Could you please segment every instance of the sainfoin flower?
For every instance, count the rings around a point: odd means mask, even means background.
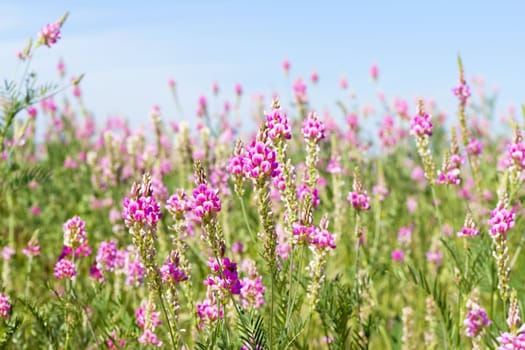
[[[59,259],[55,265],[54,272],[54,277],[58,279],[70,279],[72,280],[77,273],[76,268],[74,264],[71,260],[67,259]]]
[[[247,149],[244,168],[246,175],[255,180],[268,177],[272,177],[276,175],[276,169],[279,167],[276,159],[276,153],[271,146],[264,142],[255,139]]]
[[[116,264],[117,252],[116,243],[113,241],[107,241],[105,242],[101,242],[98,249],[96,256],[96,265],[97,269],[101,272],[108,271],[114,271]]]
[[[266,115],[266,122],[268,129],[268,136],[271,140],[284,139],[291,139],[291,130],[289,124],[288,118],[285,113],[285,112],[278,108],[274,108],[270,113]]]
[[[361,192],[361,193],[353,191],[348,194],[347,199],[352,205],[355,209],[362,210],[366,210],[370,209],[370,197],[368,196],[366,191]]]
[[[9,298],[3,293],[0,293],[0,317],[7,319],[10,316],[11,306]]]
[[[476,303],[469,299],[466,306],[467,312],[463,323],[465,327],[465,335],[468,337],[475,337],[479,335],[487,326],[491,324],[491,321],[489,320],[485,310]]]
[[[50,47],[58,41],[61,37],[61,33],[60,31],[61,27],[60,23],[50,23],[52,24],[47,24],[40,30],[39,35],[42,41],[46,46]]]
[[[311,112],[303,122],[302,127],[302,132],[305,139],[310,140],[314,142],[317,142],[325,138],[325,124],[320,120],[318,118],[317,113]]]
[[[218,190],[210,188],[205,184],[200,184],[194,189],[192,193],[191,208],[193,212],[197,217],[201,218],[206,217],[210,217],[214,215],[221,210],[221,204],[220,200],[218,196]]]
[[[206,326],[210,326],[215,322],[223,317],[224,313],[223,307],[219,311],[217,304],[213,298],[208,297],[200,303],[196,304],[197,311],[197,315],[200,319],[199,326],[200,330]]]
[[[498,203],[498,205],[492,212],[489,221],[489,225],[490,227],[489,232],[491,236],[495,237],[501,235],[506,236],[507,232],[514,226],[515,222],[515,217],[516,215],[514,210],[508,210],[502,203]]]
[[[417,137],[432,136],[433,123],[431,122],[431,118],[430,114],[426,113],[419,114],[415,115],[411,122],[410,128],[410,132],[412,135]]]
[[[497,337],[498,345],[498,350],[525,350],[525,324],[523,324],[514,335],[514,333],[505,332],[501,333],[499,337]]]
[[[166,208],[173,216],[177,218],[181,218],[184,213],[191,208],[191,203],[187,198],[186,194],[183,189],[179,189],[166,201]]]
[[[64,236],[64,246],[68,247],[75,248],[81,245],[87,241],[87,235],[85,229],[85,222],[78,216],[74,216],[74,217],[65,222],[63,226]]]
[[[123,206],[122,217],[127,227],[131,227],[137,224],[138,225],[143,226],[148,225],[155,228],[162,215],[159,204],[153,196],[140,196],[135,199],[126,197],[123,201]]]

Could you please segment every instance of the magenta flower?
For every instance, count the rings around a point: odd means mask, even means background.
[[[199,328],[202,329],[206,326],[211,326],[215,322],[222,318],[224,315],[224,310],[222,309],[219,311],[217,304],[213,299],[214,298],[207,297],[204,301],[196,305],[197,310],[197,314],[200,319]]]
[[[41,247],[37,239],[31,239],[28,243],[27,247],[23,248],[22,251],[23,254],[28,257],[36,257],[40,256]]]
[[[172,251],[168,257],[165,263],[161,266],[160,270],[160,274],[163,282],[167,284],[175,284],[179,283],[188,279],[188,275],[184,269],[180,267],[180,263],[179,258],[176,252]]]
[[[245,309],[248,309],[252,307],[256,309],[260,308],[264,303],[264,298],[265,288],[262,283],[262,277],[258,277],[253,278],[245,277],[241,282],[241,288],[240,292],[242,300],[242,304]]]
[[[498,345],[497,350],[525,350],[525,323],[517,330],[516,334],[505,332],[501,333],[499,337],[497,337]]]
[[[205,184],[199,184],[192,192],[191,209],[196,216],[200,218],[208,218],[213,216],[221,210],[221,204],[220,200],[218,196],[218,190],[211,189]]]
[[[238,82],[235,86],[235,91],[236,95],[240,97],[242,95],[243,91],[242,85],[239,83]]]
[[[50,24],[46,24],[40,31],[38,35],[39,35],[40,39],[46,46],[50,47],[58,41],[61,37],[61,33],[60,31],[61,27],[60,23],[54,23]]]
[[[507,232],[514,226],[515,222],[515,217],[516,215],[514,210],[509,210],[504,207],[500,202],[498,205],[492,212],[488,223],[490,227],[489,234],[493,237],[499,236],[501,235],[506,236]]]
[[[73,262],[67,259],[61,259],[57,261],[57,262],[54,269],[54,277],[57,279],[68,279],[72,280],[77,273],[76,268]]]
[[[289,72],[291,65],[289,60],[287,59],[285,59],[282,63],[282,67],[286,74]]]
[[[358,192],[354,191],[350,192],[349,193],[347,197],[347,201],[349,201],[356,210],[369,210],[370,208],[370,198],[367,194],[367,190],[362,190],[362,192]]]
[[[471,138],[468,143],[467,146],[467,153],[470,155],[477,156],[481,155],[483,150],[481,142],[477,139],[475,138]]]
[[[319,80],[319,76],[317,72],[315,71],[313,71],[310,78],[312,83],[316,85]]]
[[[153,346],[160,347],[164,344],[163,343],[153,331],[149,329],[145,329],[143,333],[138,339],[138,342],[145,345],[151,345]]]
[[[155,228],[162,215],[160,211],[160,206],[153,196],[140,196],[136,199],[124,198],[123,205],[122,217],[124,220],[125,224],[129,229],[135,225],[144,226],[148,225]]]
[[[393,261],[400,262],[404,260],[404,254],[403,250],[399,249],[395,249],[391,254],[391,258]]]
[[[3,293],[0,293],[0,317],[4,318],[5,319],[9,318],[11,309],[11,306],[9,298]]]
[[[298,78],[295,82],[293,86],[293,90],[295,95],[295,97],[298,103],[306,103],[307,101],[307,96],[306,92],[307,88],[306,85],[301,78]]]
[[[314,226],[311,232],[311,244],[319,251],[325,251],[331,249],[336,249],[335,239],[335,235],[329,233],[327,230]]]
[[[426,136],[432,136],[433,123],[430,121],[431,117],[429,113],[425,113],[421,115],[419,114],[415,115],[411,122],[410,129],[410,133],[414,136],[420,138]]]
[[[521,142],[515,142],[508,145],[508,156],[509,164],[515,165],[517,168],[522,170],[525,169],[525,145]]]
[[[305,139],[310,141],[317,142],[325,138],[325,127],[324,123],[320,120],[315,112],[311,112],[303,122],[302,127],[302,132]]]
[[[478,336],[483,330],[483,329],[491,324],[491,321],[489,320],[485,310],[476,303],[470,300],[468,300],[466,305],[467,311],[464,322],[463,323],[465,327],[465,335],[472,338]]]
[[[268,136],[271,140],[286,139],[291,139],[291,131],[288,118],[285,113],[285,112],[280,109],[273,109],[271,113],[266,115],[266,122],[268,130]]]
[[[187,198],[186,194],[183,189],[177,189],[175,193],[167,200],[166,204],[166,208],[173,216],[177,218],[181,218],[183,214],[191,208],[191,203]]]
[[[237,296],[240,292],[241,286],[237,270],[237,264],[230,261],[227,257],[223,257],[220,265],[215,258],[210,258],[207,264],[211,269],[213,274],[209,275],[207,279],[203,283],[209,287],[209,290],[219,292],[221,296],[226,297],[225,291]]]
[[[244,171],[246,175],[255,180],[268,177],[274,177],[276,174],[276,169],[279,167],[276,159],[276,152],[267,144],[261,141],[252,141],[252,143],[247,149],[244,167]]]
[[[461,105],[466,105],[467,99],[471,96],[470,87],[465,83],[461,83],[461,84],[453,88],[452,90],[454,94],[460,101]]]
[[[115,241],[107,241],[105,242],[101,242],[98,249],[96,256],[96,267],[101,273],[105,271],[114,271],[116,264],[117,250]]]
[[[370,74],[371,78],[375,81],[378,79],[379,71],[378,65],[375,62],[370,68]]]
[[[320,202],[319,191],[317,188],[310,188],[307,183],[302,183],[297,189],[297,195],[298,199],[302,201],[309,195],[311,196],[311,202],[313,206],[313,209],[315,209],[319,206]]]
[[[72,248],[75,248],[87,242],[87,235],[85,229],[85,222],[78,216],[74,216],[74,217],[65,222],[63,226],[64,236],[64,246]]]

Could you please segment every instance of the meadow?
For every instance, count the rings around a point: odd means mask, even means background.
[[[292,80],[293,103],[284,105],[278,97],[253,99],[250,127],[237,123],[238,103],[248,101],[240,84],[235,89],[232,103],[213,109],[208,101],[220,92],[217,82],[196,103],[195,123],[163,115],[161,107],[153,106],[144,127],[132,128],[124,118],[95,119],[82,99],[82,76],[68,78],[64,62],[57,63],[57,83],[42,84],[30,66],[41,50],[52,50],[59,42],[68,15],[46,26],[17,53],[20,68],[14,81],[6,80],[0,88],[0,243],[1,247],[0,348],[18,349],[306,349],[525,349],[525,325],[522,321],[524,288],[523,182],[525,178],[525,144],[522,137],[525,112],[495,116],[495,95],[488,94],[481,80],[470,80],[459,57],[457,81],[450,81],[450,94],[457,97],[457,111],[445,116],[438,103],[424,96],[416,100],[379,96],[373,109],[354,100],[334,102],[334,114],[317,112],[307,93],[320,77]],[[364,135],[363,128],[375,115],[382,119],[371,138]],[[369,68],[372,84],[381,78],[378,65]],[[169,79],[167,86],[178,104],[176,81]],[[283,74],[290,74],[290,61],[282,64]],[[493,132],[496,122],[501,132]]]

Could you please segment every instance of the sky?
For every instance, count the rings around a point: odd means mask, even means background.
[[[166,118],[175,120],[195,118],[198,97],[204,93],[213,102],[211,87],[216,80],[222,90],[216,106],[233,99],[235,83],[241,83],[244,89],[240,116],[246,116],[253,94],[264,93],[269,109],[271,93],[278,91],[284,100],[291,95],[291,84],[298,76],[306,80],[315,69],[320,77],[319,85],[307,87],[314,106],[319,110],[329,109],[337,115],[336,99],[348,99],[348,93],[339,89],[339,79],[345,75],[360,104],[377,103],[376,92],[381,89],[390,101],[396,95],[412,102],[419,96],[432,97],[451,115],[457,103],[450,90],[458,81],[456,58],[460,52],[469,79],[474,76],[484,76],[488,90],[499,89],[498,110],[502,111],[525,102],[525,48],[523,44],[525,3],[521,1],[341,1],[308,2],[256,1],[58,1],[0,0],[0,78],[12,79],[17,66],[16,49],[22,50],[29,36],[34,37],[44,24],[56,21],[68,10],[70,15],[62,30],[62,38],[53,48],[41,47],[35,54],[31,66],[43,81],[57,81],[56,64],[61,57],[65,62],[68,76],[85,74],[82,86],[84,102],[100,122],[109,115],[123,115],[136,126],[146,119],[153,105],[159,105]],[[175,78],[183,110],[182,114],[176,110],[167,83],[168,78]],[[372,85],[368,70],[373,61],[379,65],[380,77],[377,86]],[[290,77],[286,78],[280,66],[286,57],[291,63]]]

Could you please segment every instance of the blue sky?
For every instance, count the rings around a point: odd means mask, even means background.
[[[461,52],[468,76],[481,75],[486,79],[489,90],[496,85],[500,87],[499,108],[504,111],[510,103],[517,106],[525,101],[525,44],[523,46],[525,2],[461,1],[383,1],[308,2],[200,1],[84,1],[0,1],[0,77],[11,78],[16,65],[15,50],[23,48],[27,38],[35,35],[43,24],[57,20],[67,10],[71,14],[63,29],[62,38],[55,47],[39,49],[32,66],[46,80],[56,80],[56,63],[61,56],[65,60],[68,74],[87,74],[83,83],[84,100],[100,121],[108,115],[122,114],[135,124],[145,119],[152,105],[159,104],[166,117],[172,119],[193,118],[198,96],[204,93],[211,97],[211,83],[217,79],[221,88],[221,100],[232,99],[235,82],[241,82],[246,92],[242,106],[247,107],[251,94],[262,91],[268,99],[273,91],[279,91],[283,97],[289,96],[289,84],[280,68],[282,60],[287,57],[292,63],[291,78],[301,76],[307,80],[314,68],[320,75],[320,85],[308,88],[318,111],[328,107],[336,114],[335,100],[346,97],[338,87],[339,78],[344,74],[361,103],[375,102],[375,88],[371,84],[368,71],[372,62],[378,62],[380,69],[379,87],[390,98],[398,96],[413,100],[419,96],[431,96],[450,113],[454,112],[455,100],[450,91],[457,81],[456,55]],[[182,116],[175,110],[166,82],[171,76],[176,80],[184,111]]]

